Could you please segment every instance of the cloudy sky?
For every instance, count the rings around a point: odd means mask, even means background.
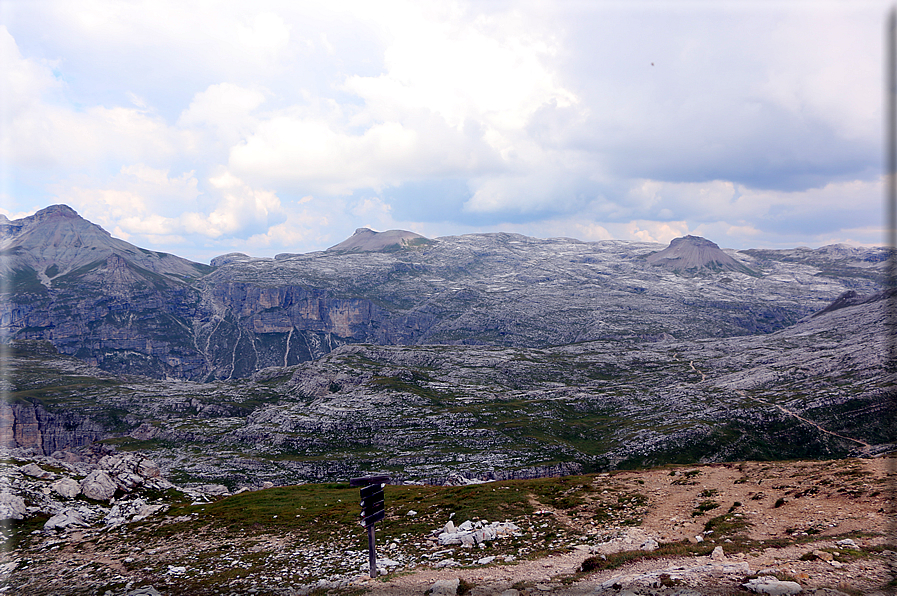
[[[215,255],[238,250],[257,256],[325,249],[349,236],[358,227],[412,230],[430,237],[485,231],[510,231],[540,237],[666,241],[691,232],[730,248],[816,246],[833,243],[882,243],[882,134],[884,1],[571,1],[385,2],[377,0],[310,2],[267,0],[242,1],[0,0],[1,213],[13,219],[61,202],[130,243],[206,262]]]

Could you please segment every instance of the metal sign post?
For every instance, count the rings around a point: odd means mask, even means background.
[[[360,478],[354,478],[350,480],[350,486],[360,486],[361,506],[361,516],[366,527],[368,536],[369,552],[370,578],[376,578],[377,574],[375,543],[375,529],[374,524],[385,518],[385,501],[383,489],[390,479],[388,476],[371,476]]]

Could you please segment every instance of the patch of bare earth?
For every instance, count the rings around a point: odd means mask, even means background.
[[[673,467],[593,475],[589,487],[573,487],[581,497],[565,509],[554,509],[537,500],[532,503],[544,512],[515,521],[529,532],[520,540],[537,542],[536,529],[549,519],[572,537],[553,554],[532,559],[522,550],[514,562],[435,569],[427,562],[374,580],[355,574],[349,586],[324,590],[334,594],[365,593],[382,596],[423,594],[439,579],[461,579],[472,596],[527,594],[620,594],[633,578],[652,571],[710,565],[710,548],[722,546],[725,563],[746,563],[750,573],[708,574],[688,579],[670,590],[690,587],[704,594],[747,594],[739,585],[748,575],[771,574],[798,582],[806,594],[832,594],[834,589],[848,595],[893,593],[887,586],[893,561],[891,520],[895,458],[820,461],[752,462]],[[309,544],[290,534],[255,534],[244,538],[210,527],[174,534],[159,533],[153,537],[123,528],[112,531],[94,528],[62,535],[35,535],[24,546],[0,555],[0,567],[14,563],[11,573],[0,577],[5,593],[126,595],[136,587],[151,585],[163,595],[186,594],[177,566],[233,568],[233,573],[219,572],[213,585],[196,580],[190,586],[198,594],[299,594],[304,567],[333,555],[344,555],[351,539],[334,536],[332,544]],[[596,556],[594,547],[626,532],[655,539],[661,548],[609,569],[578,573],[584,560]],[[419,543],[434,552],[447,549],[425,536],[409,536],[406,541]],[[453,551],[440,557],[462,559],[462,547],[447,547]],[[845,537],[854,540],[856,549],[837,545]],[[379,555],[388,557],[392,553],[379,544]],[[713,526],[713,519],[726,521],[727,526]]]
[[[893,481],[895,477],[895,458],[886,458],[819,461],[729,463],[614,473],[608,479],[619,491],[638,492],[648,497],[648,506],[642,510],[640,529],[662,543],[686,541],[720,545],[724,552],[732,542],[703,532],[707,520],[730,510],[746,521],[745,537],[757,545],[746,552],[731,553],[724,558],[730,562],[747,562],[752,574],[774,574],[799,582],[807,594],[827,587],[848,594],[893,594],[891,565],[897,562],[887,550],[892,547]],[[576,551],[540,559],[474,570],[425,570],[391,579],[367,581],[372,595],[422,594],[438,579],[460,578],[473,586],[472,596],[499,595],[512,588],[520,594],[592,594],[610,580],[677,567],[689,568],[709,563],[707,556],[648,558],[587,575],[576,574],[589,552]],[[689,584],[706,594],[748,593],[739,587],[744,575],[725,577],[706,576]],[[852,557],[849,549],[838,548],[835,541],[849,535],[865,552],[872,548],[885,553]],[[568,525],[587,533],[595,533],[597,527],[569,512],[557,512]],[[820,550],[836,553],[830,562],[807,554]],[[696,515],[698,505],[714,500],[719,506]],[[615,526],[606,524],[599,531],[611,529]]]

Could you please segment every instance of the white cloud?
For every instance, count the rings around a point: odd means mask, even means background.
[[[263,12],[254,16],[251,26],[237,24],[237,37],[242,47],[251,52],[259,53],[263,58],[273,58],[289,44],[290,28],[279,15],[271,12]]]
[[[191,171],[176,177],[170,177],[167,171],[155,169],[141,163],[123,167],[119,174],[104,185],[92,180],[86,185],[59,185],[57,197],[59,201],[69,204],[86,218],[99,224],[109,230],[115,230],[123,237],[170,238],[196,235],[209,238],[230,237],[248,237],[262,232],[285,220],[285,215],[278,196],[272,191],[254,189],[226,171],[209,180],[209,190],[204,194],[198,190],[198,181]],[[202,204],[212,204],[208,210],[198,210]]]
[[[211,185],[221,193],[223,199],[207,217],[194,213],[188,214],[188,231],[214,237],[238,234],[257,233],[283,221],[284,217],[279,199],[275,193],[271,191],[254,189],[228,172],[209,180]]]
[[[234,242],[277,250],[278,243],[317,248],[312,242],[335,243],[360,225],[486,231],[498,226],[540,236],[651,238],[659,241],[691,230],[738,243],[773,242],[775,238],[853,238],[867,243],[880,215],[881,11],[877,3],[625,3],[498,3],[335,0],[327,4],[278,0],[200,2],[93,0],[16,2],[16,17],[0,28],[3,207],[17,213],[59,196],[91,218],[138,241],[204,243],[206,248]],[[422,221],[394,221],[403,213]]]
[[[462,128],[467,120],[475,120],[502,131],[520,131],[539,107],[552,103],[563,106],[577,102],[576,96],[561,86],[547,61],[557,51],[556,40],[539,32],[538,24],[527,20],[519,13],[469,15],[459,12],[456,4],[434,15],[433,6],[410,5],[399,26],[390,28],[391,40],[384,54],[386,72],[376,77],[352,76],[347,79],[346,87],[363,98],[371,110],[371,117],[388,120],[401,118],[403,112],[424,108],[442,116],[451,127]]]

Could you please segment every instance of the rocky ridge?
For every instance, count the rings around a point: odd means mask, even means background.
[[[670,337],[683,341],[751,335],[779,330],[821,309],[849,289],[866,296],[882,289],[887,250],[839,246],[781,251],[720,249],[705,239],[685,238],[667,248],[657,244],[619,241],[585,242],[560,238],[543,240],[505,233],[456,236],[426,241],[408,232],[361,232],[349,249],[259,259],[233,253],[213,259],[214,268],[139,248],[117,239],[64,206],[52,206],[26,218],[2,224],[2,268],[4,294],[0,304],[0,332],[5,338],[47,340],[63,353],[76,356],[110,372],[195,380],[246,378],[265,367],[294,365],[319,358],[344,345],[364,343],[383,345],[494,345],[532,349],[588,341],[655,341]],[[652,265],[652,259],[687,264],[686,269]],[[702,275],[689,273],[692,262],[702,265]],[[660,259],[671,250],[689,255]]]

